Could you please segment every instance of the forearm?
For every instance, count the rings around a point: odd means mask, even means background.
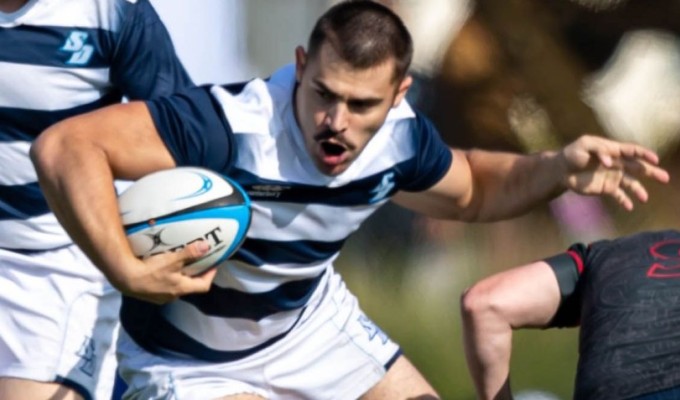
[[[509,370],[513,329],[547,327],[558,309],[561,299],[560,291],[556,276],[551,267],[545,261],[538,261],[495,274],[482,280],[466,290],[461,299],[461,310],[466,357],[471,375],[481,399],[510,399]]]
[[[467,364],[479,398],[485,400],[493,400],[512,399],[509,381],[509,371],[512,341],[512,327],[490,308],[479,308],[464,300],[462,313],[463,325],[464,348]]]
[[[508,153],[495,153],[479,150],[471,150],[465,153],[473,175],[473,187],[471,205],[470,209],[474,214],[466,219],[478,221],[493,221],[510,218],[523,214],[542,202],[546,202],[562,193],[566,188],[564,180],[567,173],[565,165],[558,152],[544,152],[527,155],[523,155]]]
[[[121,269],[126,260],[135,260],[127,242],[118,213],[116,197],[111,169],[108,163],[106,154],[88,141],[80,140],[78,135],[65,135],[65,130],[78,128],[67,123],[57,125],[43,133],[33,146],[31,154],[40,182],[41,188],[51,208],[64,228],[75,242],[116,287],[120,287],[125,274]]]
[[[183,268],[188,264],[204,256],[210,247],[203,241],[197,241],[176,252],[167,252],[140,260],[132,252],[123,228],[112,178],[136,180],[152,172],[175,167],[175,162],[156,130],[148,109],[144,103],[131,102],[112,106],[63,121],[42,133],[31,148],[31,158],[36,168],[42,189],[50,206],[67,232],[116,288],[125,294],[158,304],[166,303],[186,294],[204,292],[210,289],[216,269],[194,276],[184,275]]]

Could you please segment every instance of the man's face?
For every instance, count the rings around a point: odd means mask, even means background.
[[[323,45],[315,58],[308,58],[301,47],[296,50],[297,71],[296,76],[299,84],[296,95],[296,117],[304,137],[305,144],[310,156],[319,170],[326,175],[337,175],[345,171],[366,146],[369,141],[383,124],[389,110],[402,100],[411,81],[409,77],[399,82],[393,82],[394,64],[393,58],[377,66],[366,69],[355,69],[338,57],[331,46]]]
[[[0,12],[10,13],[18,11],[18,10],[26,4],[27,4],[29,0],[0,0]]]

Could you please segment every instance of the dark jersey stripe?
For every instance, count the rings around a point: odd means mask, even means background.
[[[0,126],[0,142],[5,141],[15,141],[19,140],[32,141],[43,131],[53,124],[66,118],[94,110],[102,107],[120,102],[122,98],[121,92],[114,91],[107,94],[98,100],[72,108],[52,111],[23,109],[6,107],[0,107],[0,121],[2,121],[2,126]]]
[[[196,306],[205,315],[229,318],[240,318],[258,321],[275,313],[302,308],[307,302],[323,277],[323,273],[314,278],[293,281],[282,284],[270,291],[261,293],[248,293],[229,288],[222,288],[213,285],[208,293],[184,296],[183,300]]]
[[[283,264],[287,263],[300,264],[312,264],[329,258],[341,250],[345,240],[335,241],[330,242],[306,240],[292,241],[279,241],[259,239],[247,238],[237,252],[232,258],[256,266],[260,266],[266,264]]]
[[[22,219],[25,215],[30,216],[35,216],[48,213],[50,210],[41,192],[37,182],[24,185],[16,185],[12,186],[0,185],[0,202],[9,205],[19,213],[24,215],[16,215],[0,206],[0,220],[17,219]]]
[[[269,201],[308,204],[321,204],[333,206],[351,206],[371,204],[377,193],[375,189],[382,187],[384,177],[390,173],[393,178],[388,178],[388,185],[383,193],[377,199],[382,200],[394,194],[400,186],[399,165],[364,178],[355,180],[343,186],[332,188],[325,186],[318,186],[301,184],[288,181],[279,181],[261,178],[247,171],[234,168],[228,175],[241,184],[253,201]],[[400,164],[411,162],[408,160]]]
[[[113,32],[95,28],[20,25],[12,28],[0,28],[0,42],[4,44],[0,48],[0,61],[16,63],[65,68],[104,68],[110,66],[110,55],[116,46]],[[32,43],[26,47],[25,43]]]
[[[301,309],[298,317],[287,330],[251,348],[235,351],[221,351],[212,349],[197,341],[184,333],[164,319],[159,313],[137,313],[137,311],[154,305],[124,296],[121,311],[121,322],[125,330],[139,346],[154,354],[185,354],[193,358],[215,362],[229,362],[244,358],[272,345],[286,336],[297,324],[305,309]]]

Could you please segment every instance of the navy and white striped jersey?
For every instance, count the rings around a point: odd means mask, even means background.
[[[178,59],[166,30],[148,0],[31,0],[15,13],[0,13],[0,167],[0,248],[37,250],[52,249],[72,242],[50,212],[38,186],[36,174],[28,156],[30,144],[45,128],[65,118],[121,101],[123,95],[133,99],[145,99],[168,94],[191,85],[191,81]]]
[[[235,256],[219,269],[211,290],[206,294],[189,295],[161,307],[130,298],[124,298],[121,320],[126,330],[139,345],[154,353],[168,352],[213,361],[231,361],[250,355],[282,338],[295,327],[306,307],[313,307],[315,298],[322,292],[333,263],[347,238],[367,218],[399,190],[420,191],[429,188],[444,176],[452,162],[451,152],[430,122],[404,102],[390,112],[385,123],[350,167],[339,176],[325,176],[317,170],[307,152],[293,112],[294,66],[289,66],[277,71],[268,81],[257,79],[241,85],[202,87],[147,103],[161,136],[178,164],[209,167],[236,179],[251,196],[253,213],[251,227],[242,246]]]

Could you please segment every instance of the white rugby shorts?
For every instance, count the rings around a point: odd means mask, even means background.
[[[129,385],[124,397],[127,400],[171,399],[176,400],[212,399],[235,394],[258,394],[270,400],[301,399],[323,400],[328,399],[346,400],[358,398],[382,379],[388,369],[401,353],[399,347],[359,309],[357,300],[347,289],[340,277],[330,269],[326,272],[332,274],[327,285],[320,284],[299,324],[286,337],[258,353],[237,361],[225,363],[213,363],[151,354],[138,346],[122,329],[118,344],[120,373]]]
[[[68,246],[60,249],[41,252],[16,252],[0,249],[0,376],[20,378],[46,382],[59,382],[74,389],[86,399],[110,399],[115,375],[116,362],[113,345],[117,339],[120,302],[120,294],[109,285],[105,278],[76,246]]]

